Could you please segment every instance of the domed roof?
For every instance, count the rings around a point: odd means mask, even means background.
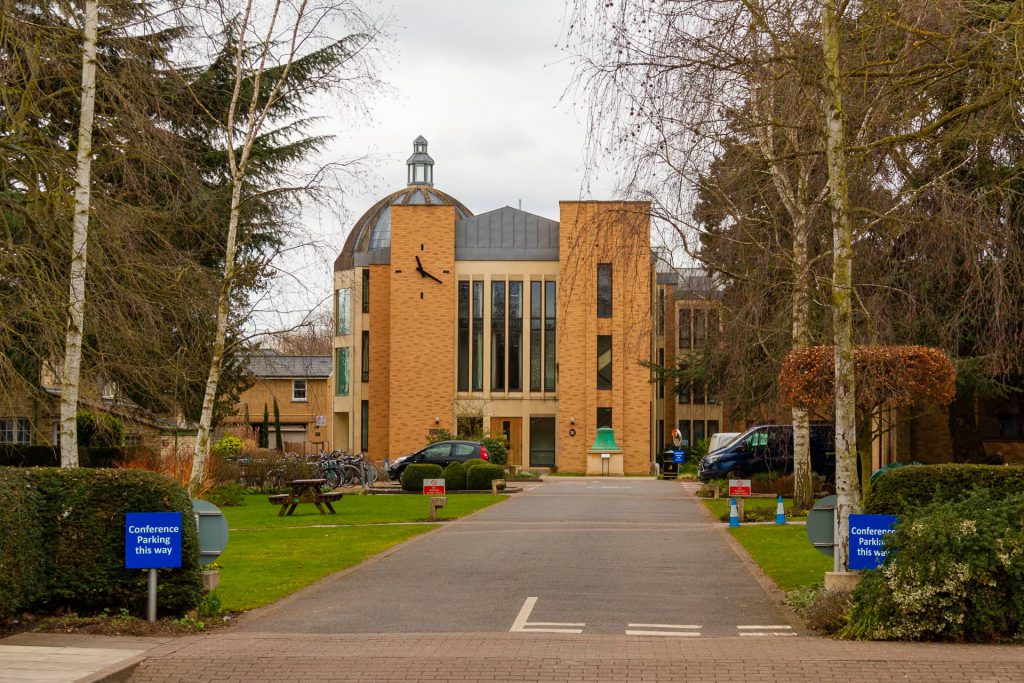
[[[375,203],[354,225],[334,265],[335,272],[353,268],[355,263],[355,254],[390,248],[391,228],[391,206],[402,205],[426,205],[455,206],[456,220],[473,216],[472,212],[454,197],[431,186],[423,185],[411,185],[392,193]]]

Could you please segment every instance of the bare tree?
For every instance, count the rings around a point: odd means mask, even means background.
[[[371,60],[383,28],[351,1],[277,0],[257,8],[253,0],[246,0],[236,16],[224,4],[220,8],[226,38],[233,47],[231,92],[222,109],[215,110],[203,105],[209,117],[220,125],[231,192],[223,275],[218,295],[216,328],[193,459],[192,490],[202,481],[226,343],[226,335],[233,302],[233,289],[238,272],[239,224],[255,150],[262,144],[286,138],[295,130],[286,124],[308,105],[308,99],[313,93],[345,90],[350,94],[375,86]],[[328,34],[341,26],[354,31],[338,40]],[[311,151],[316,145],[305,144],[299,150]],[[284,126],[275,130],[268,127],[285,122]]]

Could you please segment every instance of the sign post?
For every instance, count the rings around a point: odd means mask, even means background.
[[[158,512],[156,513],[126,513],[125,524],[125,567],[129,569],[148,569],[148,581],[147,619],[152,622],[156,621],[157,568],[181,568],[182,532],[182,514],[178,512]]]
[[[439,496],[445,496],[445,479],[423,479],[423,491],[424,495]]]

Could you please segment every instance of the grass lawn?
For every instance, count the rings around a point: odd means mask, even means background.
[[[320,515],[312,504],[300,504],[293,516],[277,518],[278,506],[269,504],[266,495],[248,495],[244,506],[222,508],[231,530],[228,546],[217,562],[221,566],[220,585],[216,592],[223,609],[233,611],[252,609],[275,601],[327,575],[356,565],[396,544],[437,527],[433,524],[402,525],[395,523],[424,521],[428,516],[428,496],[404,495],[348,495],[334,503],[337,515]],[[507,498],[488,494],[449,495],[446,507],[440,510],[442,519],[452,519],[470,514]],[[311,528],[320,524],[341,526]]]
[[[773,521],[778,501],[774,498],[751,498],[745,500],[745,513],[754,510],[770,512],[770,518],[766,521]],[[730,506],[729,498],[710,499],[706,498],[702,501],[714,515],[724,521],[728,521]],[[783,503],[787,513],[787,520],[806,520],[806,514],[794,517],[790,513],[792,502],[792,498],[784,498]]]
[[[337,515],[320,515],[315,506],[308,503],[300,504],[293,515],[285,517],[277,517],[279,506],[269,504],[267,495],[245,495],[246,505],[221,508],[232,530],[239,530],[327,524],[380,524],[400,522],[419,522],[428,520],[429,496],[392,494],[360,495],[348,495],[333,503]],[[455,519],[489,506],[508,497],[488,494],[457,494],[447,496],[447,505],[438,511],[440,519]]]
[[[821,584],[824,572],[832,570],[833,560],[814,549],[807,538],[805,527],[801,525],[764,525],[760,526],[744,526],[728,529],[770,578],[784,591]]]

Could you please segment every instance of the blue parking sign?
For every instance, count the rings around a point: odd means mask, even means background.
[[[673,459],[674,463],[684,463],[685,451],[681,450],[673,450]]]
[[[883,564],[889,551],[885,546],[885,537],[892,532],[897,518],[891,515],[863,514],[851,514],[849,518],[849,570],[858,570],[875,569]]]
[[[125,528],[125,567],[131,569],[181,568],[182,524],[182,512],[161,512],[159,513],[126,513]]]

